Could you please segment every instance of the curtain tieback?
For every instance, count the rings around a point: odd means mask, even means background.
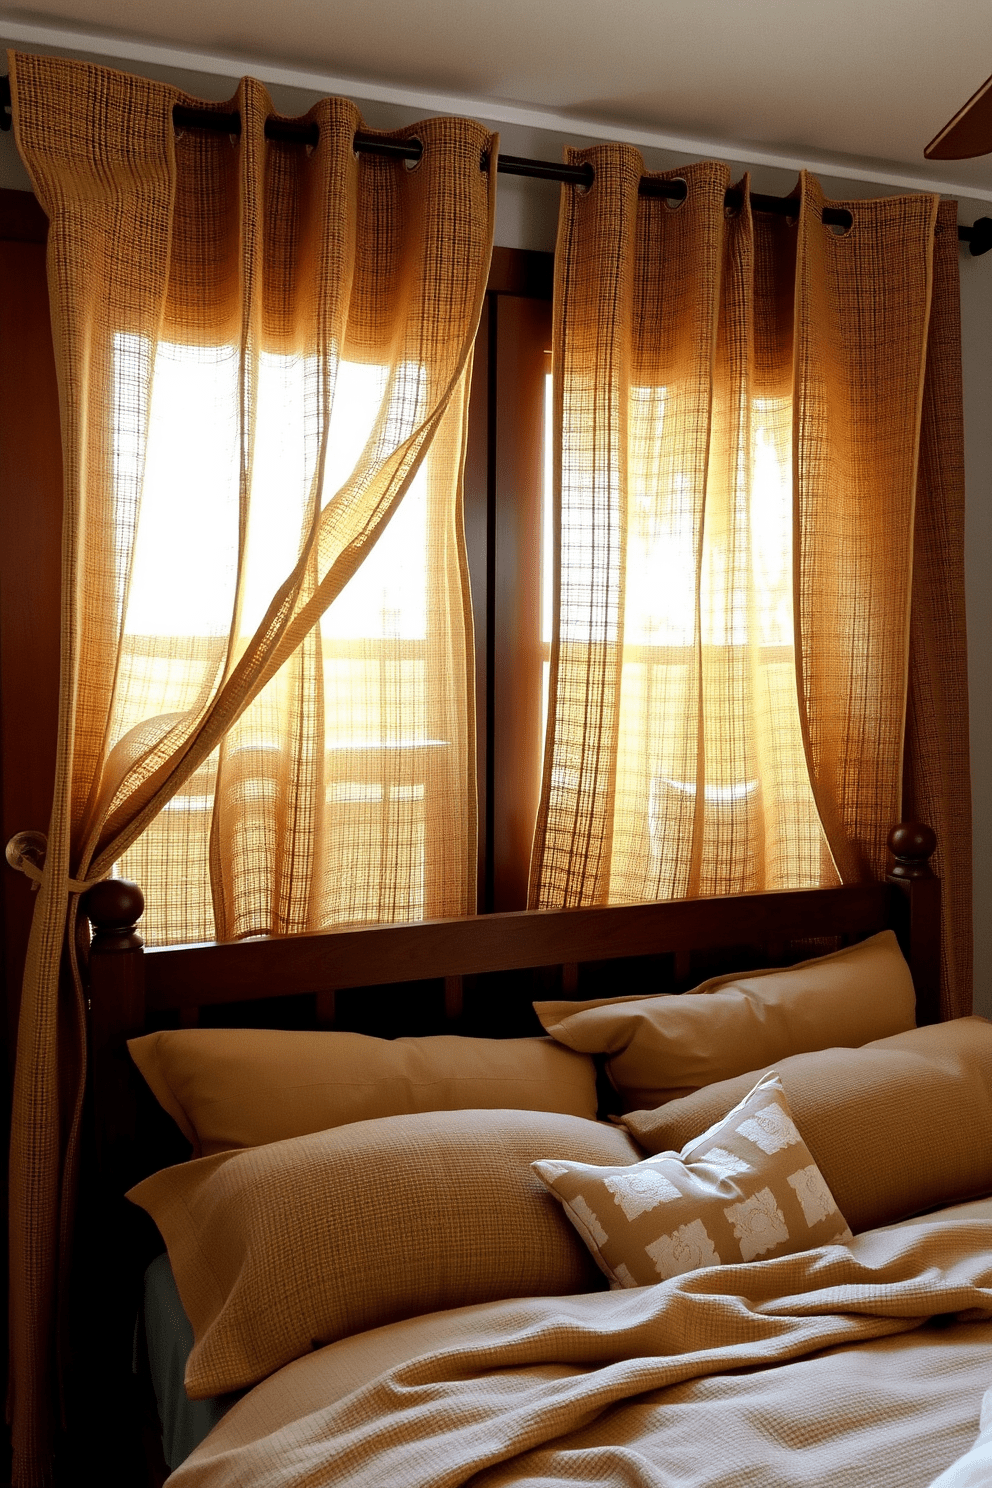
[[[32,881],[32,891],[36,892],[44,877],[44,864],[47,852],[47,835],[38,831],[29,830],[14,834],[6,844],[5,853],[6,860],[11,867],[21,872]],[[71,893],[84,893],[100,880],[95,879],[88,881],[68,878],[68,888]]]

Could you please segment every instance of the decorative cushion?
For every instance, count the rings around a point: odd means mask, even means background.
[[[603,1284],[592,1260],[529,1165],[538,1157],[565,1158],[622,1168],[642,1155],[624,1130],[581,1118],[544,1112],[486,1110],[424,1113],[350,1124],[319,1133],[184,1163],[151,1175],[128,1195],[153,1217],[165,1240],[180,1297],[196,1338],[186,1369],[186,1390],[192,1400],[248,1387],[289,1361],[338,1338],[418,1314],[503,1298],[584,1292]]]
[[[780,1061],[775,1067],[806,1142],[832,1193],[856,1233],[940,1206],[992,1192],[992,1024],[977,1016],[916,1029],[854,1049],[833,1048]],[[696,1132],[725,1116],[762,1072],[753,1071],[652,1110],[625,1115],[622,1122],[646,1151],[656,1153],[679,1147]]]
[[[665,1152],[632,1166],[600,1167],[568,1160],[538,1160],[532,1166],[561,1204],[613,1287],[639,1287],[700,1268],[784,1255],[854,1238],[793,1120],[778,1075],[769,1073],[725,1117],[678,1152]]]
[[[577,1052],[608,1055],[607,1071],[627,1110],[652,1108],[704,1086],[765,1066],[799,1053],[839,1045],[854,1047],[915,1027],[915,995],[912,977],[890,929],[858,944],[794,966],[713,978],[687,994],[534,1004],[540,1020],[550,1036]]]
[[[552,1111],[595,1119],[597,1108],[595,1068],[591,1057],[576,1054],[545,1038],[492,1040],[451,1035],[387,1040],[348,1032],[310,1032],[245,1029],[194,1029],[157,1032],[129,1041],[130,1054],[161,1105],[174,1118],[198,1156],[290,1138],[352,1122],[430,1110],[499,1108]]]

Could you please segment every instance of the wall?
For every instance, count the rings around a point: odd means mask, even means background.
[[[978,260],[961,250],[961,277],[966,434],[967,516],[967,591],[970,671],[975,890],[975,1011],[992,1018],[992,924],[987,887],[992,879],[992,587],[992,508],[989,501],[992,467],[992,254]],[[550,250],[554,247],[559,190],[554,184],[504,176],[500,177],[495,241],[502,246]],[[21,44],[24,51],[80,57],[176,84],[197,97],[214,100],[229,99],[235,87],[232,77],[139,61],[121,60],[52,47]],[[492,123],[501,135],[501,149],[505,154],[558,160],[564,145],[593,145],[601,140],[516,123]],[[425,116],[425,109],[366,99],[355,96],[370,127],[393,128]],[[906,188],[830,175],[821,170],[817,173],[829,197],[846,199],[895,194]],[[0,134],[0,186],[28,190],[30,185],[10,133]],[[280,84],[269,86],[276,109],[289,116],[305,113],[319,95],[307,89]],[[754,190],[785,195],[795,183],[795,172],[764,163],[751,167]],[[642,151],[648,170],[670,169],[700,157],[647,146]],[[960,223],[992,213],[989,203],[958,196]],[[727,157],[736,178],[749,166],[746,160]]]

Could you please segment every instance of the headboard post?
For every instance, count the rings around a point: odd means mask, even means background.
[[[126,1050],[126,1040],[143,1032],[145,1020],[143,942],[135,926],[144,909],[143,893],[137,884],[126,880],[107,879],[93,886],[83,898],[83,908],[94,930],[89,952],[89,1032],[97,1164],[102,1184],[117,1189],[131,1181],[130,1165],[134,1148],[136,1121],[134,1073]]]
[[[941,892],[939,880],[933,875],[929,861],[936,847],[936,836],[930,827],[920,823],[901,823],[890,830],[887,844],[896,861],[886,878],[905,901],[905,913],[897,933],[912,970],[917,996],[917,1022],[921,1025],[940,1021],[941,917]]]

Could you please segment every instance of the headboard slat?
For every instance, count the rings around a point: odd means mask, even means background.
[[[348,988],[668,953],[677,955],[709,947],[762,944],[846,933],[858,938],[890,924],[893,886],[877,882],[840,887],[723,898],[556,911],[533,911],[355,929],[287,937],[148,950],[144,955],[147,1004],[150,1010],[165,1011],[195,1004],[202,1006]]]

